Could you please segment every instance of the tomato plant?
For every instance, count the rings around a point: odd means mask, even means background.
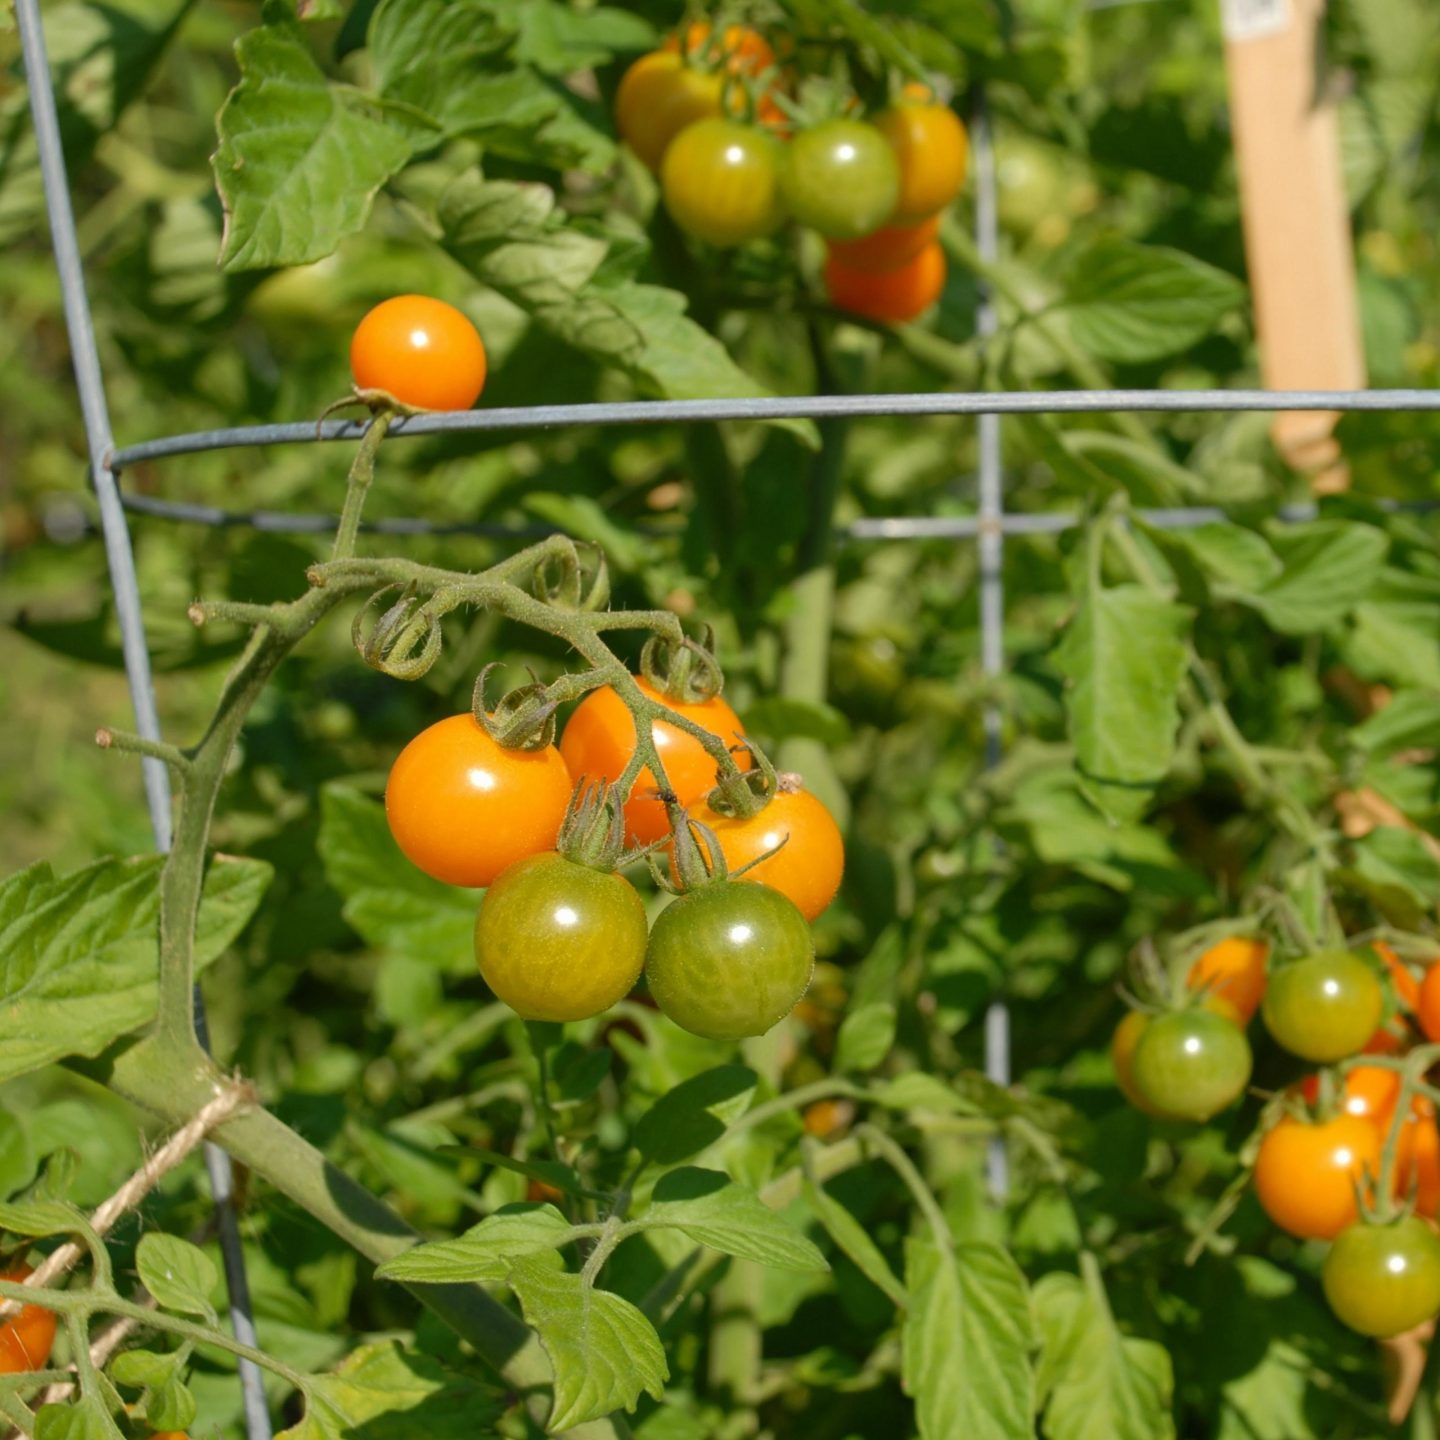
[[[350,364],[357,388],[386,392],[406,406],[435,411],[464,410],[474,405],[485,384],[488,363],[484,346],[472,322],[453,305],[422,295],[400,295],[380,303],[363,318],[351,339]]]
[[[1333,1062],[1359,1052],[1376,1030],[1383,1014],[1384,994],[1376,974],[1363,960],[1347,952],[1320,953],[1278,968],[1271,974],[1262,1009],[1265,1025],[1277,1042],[1292,1053],[1315,1062]]]

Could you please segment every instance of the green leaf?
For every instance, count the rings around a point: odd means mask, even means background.
[[[417,113],[410,127],[410,138],[418,149],[465,135],[483,136],[488,130],[505,127],[538,129],[559,110],[559,100],[538,74],[507,56],[514,29],[492,13],[492,6],[472,0],[386,0],[377,8],[369,30],[368,46],[375,70],[375,84],[382,97]],[[397,124],[404,121],[403,111],[391,110]]]
[[[1421,747],[1432,747],[1440,733],[1440,693],[1408,690],[1396,694],[1388,705],[1376,712],[1348,734],[1349,743],[1374,757],[1387,757],[1401,751]]]
[[[758,1080],[754,1072],[743,1066],[727,1065],[710,1069],[685,1081],[663,1096],[636,1122],[631,1141],[648,1162],[669,1167],[703,1151],[722,1137],[731,1124],[748,1109]]]
[[[1354,608],[1352,629],[1343,639],[1342,652],[1352,668],[1365,679],[1396,685],[1412,685],[1433,689],[1440,688],[1440,606],[1417,601],[1367,599]]]
[[[1263,588],[1281,573],[1283,564],[1262,535],[1230,522],[1217,522],[1184,529],[1163,529],[1147,525],[1143,527],[1178,573],[1188,596],[1223,600],[1240,593],[1253,592]]]
[[[847,716],[829,704],[777,696],[766,696],[748,706],[742,718],[747,733],[764,736],[776,745],[796,738],[815,740],[832,747],[846,743],[851,738],[851,727]]]
[[[122,1385],[143,1386],[145,1391],[139,1407],[148,1426],[155,1430],[179,1431],[187,1429],[194,1420],[198,1409],[195,1398],[182,1379],[189,1359],[187,1351],[182,1349],[161,1355],[142,1350],[123,1352],[110,1364],[109,1371],[112,1379]]]
[[[575,1239],[575,1229],[553,1205],[506,1207],[455,1239],[422,1244],[380,1265],[376,1273],[384,1278],[404,1282],[445,1283],[503,1279],[513,1258],[556,1249]]]
[[[68,1056],[95,1056],[123,1035],[143,1027],[155,1016],[158,967],[159,880],[163,857],[106,860],[57,879],[45,864],[34,866],[0,883],[0,1008],[6,1015],[7,1041],[0,1053],[0,1082]],[[254,913],[270,881],[272,868],[259,860],[215,856],[207,873],[196,935],[196,966],[208,966],[234,941]]]
[[[556,1102],[562,1104],[579,1104],[590,1100],[609,1074],[614,1056],[609,1047],[587,1050],[568,1041],[555,1056],[552,1069],[552,1082]]]
[[[220,143],[212,161],[226,219],[221,261],[229,271],[309,263],[332,253],[341,239],[363,228],[376,192],[409,159],[410,145],[402,135],[358,108],[346,92],[331,86],[311,57],[301,33],[292,26],[263,25],[242,36],[235,46],[242,77],[221,111],[218,122]]]
[[[749,397],[771,393],[739,369],[719,341],[685,315],[688,302],[681,293],[628,280],[608,281],[597,274],[609,248],[605,241],[566,225],[555,207],[554,194],[543,185],[488,181],[472,171],[453,181],[441,198],[438,217],[444,246],[467,271],[528,313],[534,321],[561,342],[627,375],[644,396],[675,399]],[[818,446],[818,433],[810,422],[783,422],[813,446]]]
[[[125,1440],[102,1401],[96,1396],[83,1396],[73,1403],[43,1405],[37,1416],[34,1434],[36,1440]]]
[[[1053,658],[1068,682],[1066,702],[1079,771],[1104,810],[1121,818],[1134,818],[1143,812],[1171,766],[1179,721],[1178,696],[1187,665],[1186,639],[1192,613],[1185,607],[1152,595],[1138,584],[1106,588],[1092,575],[1073,619]]]
[[[949,1113],[979,1114],[980,1110],[940,1078],[920,1071],[910,1071],[883,1081],[870,1092],[870,1098],[886,1108],[899,1111],[920,1110],[943,1114]]]
[[[839,1248],[873,1284],[902,1309],[909,1303],[906,1291],[886,1259],[862,1224],[838,1201],[807,1177],[804,1183],[804,1194],[808,1204],[827,1233]]]
[[[428,1440],[495,1440],[494,1422],[503,1410],[501,1398],[494,1389],[474,1379],[448,1371],[434,1359],[392,1341],[362,1346],[347,1357],[332,1374],[310,1377],[305,1384],[306,1412],[302,1422],[285,1430],[276,1440],[352,1440],[362,1434],[366,1440],[413,1440],[422,1434]]]
[[[892,925],[880,934],[871,950],[858,968],[851,995],[837,1037],[834,1069],[844,1072],[873,1070],[885,1058],[894,1042],[898,1012],[896,994],[899,972],[904,959],[904,937],[898,926]]]
[[[519,33],[514,58],[558,78],[604,65],[618,55],[636,54],[654,48],[658,40],[655,29],[644,17],[604,5],[581,11],[556,0],[490,0],[491,5]]]
[[[65,1234],[90,1234],[88,1221],[80,1210],[64,1201],[41,1199],[29,1199],[22,1201],[0,1203],[0,1228],[33,1239]]]
[[[691,1239],[710,1248],[775,1268],[798,1271],[830,1269],[820,1249],[765,1205],[753,1190],[732,1181],[723,1173],[695,1167],[686,1167],[666,1173],[655,1186],[651,1204],[639,1222],[647,1228],[678,1228]]]
[[[1354,865],[1338,874],[1345,883],[1366,893],[1387,919],[1403,928],[1413,929],[1421,927],[1440,893],[1440,862],[1419,833],[1392,826],[1380,826],[1354,842]]]
[[[449,973],[472,973],[475,893],[435,881],[403,857],[390,832],[382,804],[341,783],[331,783],[323,789],[318,850],[329,881],[344,898],[343,916],[367,943],[417,957]]]
[[[1173,1379],[1170,1356],[1159,1343],[1121,1335],[1103,1297],[1092,1294],[1078,1277],[1057,1272],[1043,1277],[1032,1290],[1042,1341],[1042,1354],[1037,1376],[1043,1409],[1043,1432],[1048,1440],[1174,1440],[1175,1426],[1171,1410]]]
[[[1058,433],[1061,444],[1068,450],[1104,472],[1107,477],[1117,482],[1137,501],[1168,505],[1203,493],[1202,480],[1152,446],[1104,431],[1060,429]]]
[[[1236,598],[1258,610],[1273,628],[1287,634],[1312,634],[1333,627],[1368,594],[1378,575],[1390,542],[1384,532],[1372,526],[1344,520],[1321,520],[1301,525],[1275,525],[1270,528],[1270,542],[1283,564],[1283,571],[1260,590],[1236,592]]]
[[[925,72],[920,63],[897,36],[889,18],[868,13],[856,0],[785,0],[786,8],[805,26],[822,34],[840,33],[875,52],[881,59],[917,79],[925,79]]]
[[[592,1288],[578,1275],[549,1268],[531,1257],[513,1262],[508,1278],[520,1301],[525,1320],[536,1331],[554,1369],[554,1401],[546,1432],[556,1434],[619,1410],[633,1410],[642,1392],[661,1400],[669,1372],[663,1348],[653,1325],[637,1307],[617,1295]]]
[[[906,1241],[906,1288],[911,1298],[902,1333],[902,1372],[906,1390],[914,1397],[920,1440],[949,1440],[960,1435],[972,1440],[1028,1440],[1033,1435],[1034,1379],[1030,1358],[1035,1342],[1025,1279],[1012,1257],[998,1245],[974,1244],[958,1246],[952,1258],[929,1238],[912,1238]]]
[[[214,1318],[215,1312],[210,1298],[219,1283],[219,1277],[212,1262],[201,1250],[180,1238],[152,1231],[142,1237],[136,1251],[136,1261],[141,1282],[162,1308]]]
[[[1142,363],[1180,352],[1210,334],[1219,320],[1243,301],[1246,288],[1232,276],[1180,251],[1108,237],[1087,250],[1065,275],[1062,305],[1076,341],[1091,354],[1119,363]]]

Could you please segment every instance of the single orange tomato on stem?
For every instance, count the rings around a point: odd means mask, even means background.
[[[366,313],[353,335],[350,352],[352,374],[358,389],[384,391],[407,406],[430,411],[457,411],[471,408],[483,390],[487,372],[487,359],[483,342],[473,323],[458,308],[431,297],[409,294],[389,298]]]
[[[1193,962],[1187,976],[1187,985],[1192,990],[1206,989],[1207,995],[1227,1000],[1244,1025],[1249,1023],[1262,1002],[1266,987],[1266,970],[1269,948],[1264,940],[1230,937],[1209,948]]]
[[[831,302],[838,308],[881,323],[902,323],[916,319],[938,300],[944,288],[947,270],[943,248],[937,243],[930,243],[912,259],[894,270],[878,274],[852,269],[831,252],[824,269],[824,279]]]
[[[1368,1172],[1373,1175],[1379,1172],[1382,1142],[1382,1131],[1372,1120],[1343,1113],[1326,1122],[1313,1122],[1285,1116],[1262,1138],[1253,1175],[1257,1198],[1272,1222],[1296,1238],[1331,1240],[1357,1219],[1356,1183]]]

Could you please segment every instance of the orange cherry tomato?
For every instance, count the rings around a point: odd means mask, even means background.
[[[1187,976],[1187,986],[1193,990],[1206,989],[1206,994],[1228,1000],[1243,1024],[1248,1024],[1263,1000],[1266,984],[1267,942],[1260,940],[1232,937],[1221,941],[1207,950],[1194,961]]]
[[[1370,946],[1383,961],[1402,1009],[1414,1013],[1418,1011],[1421,1001],[1422,985],[1408,966],[1385,941],[1376,941]]]
[[[1433,1042],[1440,1041],[1440,959],[1427,969],[1424,979],[1420,985],[1415,1011],[1422,1030],[1428,1039]]]
[[[1398,1146],[1396,1174],[1396,1194],[1407,1199],[1413,1191],[1417,1212],[1434,1220],[1440,1212],[1440,1130],[1437,1126],[1435,1108],[1428,1098],[1417,1095],[1412,1102],[1411,1112],[1402,1125]]]
[[[486,887],[504,870],[521,859],[553,849],[572,794],[572,781],[564,760],[554,745],[535,750],[507,749],[491,738],[468,712],[439,721],[407,743],[391,769],[385,793],[386,814],[392,834],[403,853],[422,871],[450,885]]]
[[[828,242],[828,251],[839,263],[850,270],[868,274],[885,273],[898,269],[914,259],[937,239],[939,230],[939,216],[933,216],[917,224],[906,226],[886,226],[858,240]]]
[[[719,49],[724,61],[724,69],[732,74],[758,74],[775,63],[774,51],[763,35],[748,26],[731,24],[725,28]],[[707,21],[694,21],[687,26],[684,33],[684,53],[690,59],[705,57],[713,28]],[[680,53],[680,37],[671,33],[660,47],[664,53]]]
[[[572,714],[560,741],[560,750],[575,782],[583,778],[619,780],[635,749],[634,720],[618,694],[608,685],[590,693]],[[704,799],[715,785],[716,763],[698,740],[668,722],[655,722],[651,734],[672,791],[682,806],[691,807]],[[639,676],[635,678],[642,692],[717,736],[729,748],[745,733],[734,710],[719,696],[697,703],[671,701]],[[664,803],[653,795],[658,783],[648,767],[642,769],[624,809],[630,839],[648,844],[670,834]],[[751,761],[747,751],[734,756],[740,769],[749,769]]]
[[[764,883],[788,896],[808,922],[814,920],[829,906],[839,888],[844,868],[843,840],[834,818],[819,799],[804,789],[780,790],[759,813],[749,818],[719,815],[706,804],[695,817],[714,831],[731,873],[785,842],[781,849],[739,878]]]
[[[419,295],[400,295],[378,304],[362,319],[351,340],[350,361],[355,384],[362,390],[384,390],[406,405],[435,412],[471,409],[483,389],[488,368],[485,348],[476,327],[461,311],[442,301]]]
[[[1400,1080],[1397,1072],[1380,1067],[1358,1066],[1345,1075],[1339,1100],[1339,1111],[1354,1117],[1367,1119],[1383,1129],[1389,1124],[1400,1091]],[[1305,1099],[1313,1105],[1318,1101],[1320,1090],[1319,1077],[1311,1075],[1303,1081],[1300,1088]]]
[[[910,261],[889,273],[877,274],[851,269],[833,253],[827,259],[824,276],[830,299],[837,308],[883,323],[899,323],[915,319],[937,301],[944,288],[947,268],[943,250],[938,243],[931,243]]]
[[[0,1326],[0,1374],[15,1374],[44,1369],[52,1348],[57,1328],[57,1315],[41,1306],[27,1304],[12,1318]],[[0,1279],[14,1283],[22,1283],[32,1272],[32,1268],[23,1264],[0,1274]]]
[[[1382,1138],[1380,1129],[1370,1120],[1343,1113],[1328,1122],[1318,1123],[1284,1117],[1262,1138],[1253,1179],[1261,1206],[1275,1225],[1298,1238],[1332,1239],[1358,1218],[1355,1187],[1367,1169],[1372,1176],[1379,1173]]]
[[[890,223],[897,225],[914,225],[946,209],[957,198],[965,180],[968,155],[968,139],[964,125],[949,107],[927,100],[903,99],[875,117],[873,122],[890,143],[900,165],[901,177],[900,194]]]

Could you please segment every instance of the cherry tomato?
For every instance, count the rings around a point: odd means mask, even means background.
[[[938,239],[939,217],[932,217],[913,225],[888,225],[858,240],[828,242],[828,253],[846,270],[867,274],[887,273],[898,269],[914,259]]]
[[[1428,968],[1420,986],[1415,1010],[1420,1026],[1428,1040],[1435,1042],[1440,1039],[1440,960]]]
[[[1386,1225],[1355,1224],[1335,1239],[1322,1268],[1322,1286],[1333,1311],[1342,1322],[1360,1334],[1380,1338],[1393,1336],[1414,1328],[1440,1313],[1440,1240],[1422,1219],[1412,1215]]]
[[[706,804],[695,817],[716,832],[727,866],[731,873],[781,845],[776,854],[758,864],[739,879],[762,883],[780,891],[795,904],[807,921],[813,921],[828,907],[838,890],[844,869],[844,848],[839,828],[825,805],[807,790],[780,790],[757,815],[747,818],[719,815]]]
[[[1371,1066],[1359,1066],[1345,1074],[1338,1107],[1344,1114],[1369,1120],[1382,1128],[1388,1124],[1399,1095],[1400,1081],[1398,1073],[1392,1070]],[[1318,1076],[1309,1076],[1301,1084],[1301,1092],[1306,1100],[1313,1105],[1319,1101],[1320,1085]]]
[[[832,240],[855,240],[874,232],[891,219],[900,190],[900,169],[889,143],[875,127],[860,121],[836,118],[799,133],[785,149],[781,181],[787,204],[795,219]]]
[[[1415,1096],[1412,1101],[1411,1111],[1402,1124],[1398,1146],[1395,1190],[1400,1198],[1407,1200],[1413,1195],[1415,1208],[1421,1215],[1433,1218],[1440,1214],[1440,1130],[1437,1126],[1435,1108],[1427,1097]]]
[[[528,856],[552,850],[571,797],[572,781],[564,760],[554,745],[537,750],[506,749],[491,738],[468,712],[441,721],[421,732],[404,748],[391,769],[385,793],[386,814],[392,834],[403,853],[419,868],[444,883],[474,887],[487,886],[505,869]]]
[[[765,1034],[794,1008],[807,989],[813,971],[814,951],[808,924],[790,900],[767,886],[716,881],[681,895],[661,912],[652,928],[644,966],[650,992],[663,1013],[683,1029],[706,1038],[732,1040]]]
[[[1372,1121],[1343,1113],[1327,1122],[1313,1123],[1286,1116],[1265,1134],[1259,1149],[1254,1175],[1257,1196],[1268,1217],[1280,1228],[1299,1238],[1332,1239],[1357,1219],[1356,1184],[1368,1170],[1372,1176],[1379,1171],[1382,1139],[1380,1130]]]
[[[486,351],[476,328],[462,312],[447,303],[421,295],[401,295],[385,301],[370,310],[357,327],[351,342],[350,361],[355,384],[362,390],[384,390],[406,405],[433,411],[453,411],[471,408],[483,389],[487,371]]]
[[[1117,1086],[1127,1101],[1135,1108],[1148,1115],[1161,1119],[1160,1112],[1151,1106],[1135,1085],[1133,1075],[1134,1053],[1150,1021],[1150,1017],[1141,1010],[1129,1010],[1117,1026],[1112,1037],[1110,1053]]]
[[[1402,1010],[1412,1013],[1418,1012],[1421,998],[1421,983],[1409,967],[1385,941],[1375,941],[1370,947],[1383,961]]]
[[[915,102],[903,99],[876,117],[875,126],[893,147],[899,166],[900,182],[898,198],[890,220],[897,225],[914,225],[949,207],[960,193],[967,172],[968,142],[965,127],[949,107],[933,102]]]
[[[52,1348],[57,1328],[57,1315],[41,1306],[25,1304],[14,1317],[0,1325],[0,1374],[15,1374],[44,1369]],[[0,1279],[13,1283],[22,1283],[33,1272],[30,1266],[20,1265],[0,1274]]]
[[[635,749],[634,720],[618,694],[608,686],[592,692],[574,711],[561,738],[560,749],[572,778],[619,780]],[[666,721],[652,726],[652,737],[672,791],[682,806],[691,807],[702,801],[715,786],[716,764],[698,740]],[[733,709],[719,696],[697,703],[671,701],[637,675],[640,691],[716,735],[728,748],[745,734]],[[665,805],[651,794],[658,784],[648,767],[642,770],[624,810],[630,839],[648,844],[670,834]],[[751,762],[747,751],[734,756],[740,769],[749,769]]]
[[[667,209],[680,227],[694,237],[724,248],[772,235],[786,217],[777,174],[779,144],[764,131],[729,120],[714,117],[689,126],[676,137],[667,150],[661,166],[662,191]]]
[[[727,72],[737,75],[757,74],[771,67],[775,61],[774,51],[763,35],[749,27],[731,24],[725,28],[719,49]],[[703,58],[710,47],[712,27],[707,21],[693,21],[684,30],[684,54],[690,58]],[[680,38],[672,33],[662,44],[662,51],[677,54],[680,50]]]
[[[1243,1032],[1231,1019],[1199,1007],[1153,1017],[1140,1038],[1134,1052],[1132,1074],[1136,1090],[1156,1112],[1168,1118],[1205,1121],[1241,1096],[1251,1074],[1251,1050]]]
[[[1261,1009],[1266,1027],[1280,1046],[1305,1059],[1320,1063],[1331,1063],[1358,1053],[1374,1033],[1380,1021],[1384,1004],[1383,990],[1375,972],[1358,957],[1347,952],[1323,952],[1272,970]]]
[[[1194,961],[1188,973],[1187,984],[1191,990],[1205,990],[1207,995],[1227,999],[1241,1017],[1241,1024],[1248,1024],[1261,1004],[1266,988],[1268,948],[1266,941],[1234,937],[1223,940],[1208,949]]]
[[[827,261],[824,274],[828,294],[836,307],[882,323],[902,323],[915,319],[938,300],[944,288],[947,268],[943,250],[938,243],[932,243],[913,259],[894,271],[878,274],[850,270],[832,254]]]
[[[494,993],[524,1019],[560,1022],[583,1020],[611,1008],[632,989],[643,968],[648,932],[645,905],[631,883],[619,874],[604,873],[552,852],[530,856],[507,869],[492,882],[480,905],[474,931],[475,952],[481,974]]]
[[[615,109],[616,126],[621,137],[651,171],[658,171],[667,148],[679,133],[701,120],[721,116],[725,77],[690,66],[676,52],[656,51],[640,57],[625,73],[616,94]]]

